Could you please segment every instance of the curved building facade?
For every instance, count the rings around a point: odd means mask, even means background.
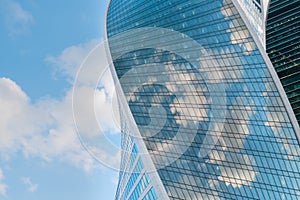
[[[273,64],[288,97],[297,119],[300,124],[300,1],[296,0],[282,1],[275,0],[271,0],[268,11],[266,38],[266,45],[268,54]]]
[[[264,9],[259,0],[226,0],[222,1],[210,0],[166,0],[162,1],[152,0],[111,0],[107,13],[106,28],[108,47],[113,63],[111,69],[117,88],[121,112],[122,144],[122,159],[116,200],[155,199],[193,199],[300,199],[300,160],[299,127],[287,98],[274,69],[264,50]]]

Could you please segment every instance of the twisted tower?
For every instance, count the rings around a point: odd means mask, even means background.
[[[300,199],[300,166],[299,127],[283,89],[270,61],[265,52],[265,7],[260,0],[162,0],[111,0],[107,13],[106,28],[108,47],[113,63],[111,69],[117,88],[121,113],[122,139],[122,159],[116,200],[154,199]]]

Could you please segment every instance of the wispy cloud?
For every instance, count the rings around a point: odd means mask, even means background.
[[[22,5],[14,1],[1,0],[2,8],[1,10],[0,8],[1,13],[4,15],[6,26],[8,30],[10,36],[13,36],[22,34],[27,33],[30,31],[30,27],[34,24],[34,18],[31,13],[23,8]]]
[[[8,187],[4,182],[5,177],[4,176],[2,169],[0,167],[0,196],[6,196],[6,192]]]
[[[33,193],[34,192],[37,190],[39,185],[37,184],[32,183],[31,179],[28,177],[22,177],[21,179],[24,184],[28,187],[28,191]]]
[[[92,40],[87,42],[83,44],[75,45],[65,48],[58,56],[48,55],[45,60],[47,62],[53,64],[56,75],[60,74],[64,74],[65,75],[69,78],[73,80],[70,80],[73,82],[80,65],[81,65],[84,60],[91,50],[97,46],[101,41],[100,39],[94,39]]]

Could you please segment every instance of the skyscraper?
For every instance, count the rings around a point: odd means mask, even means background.
[[[264,43],[264,30],[265,8],[259,0],[227,0],[223,1],[209,0],[166,0],[162,1],[152,0],[131,0],[127,1],[111,0],[107,14],[106,27],[108,46],[113,62],[111,69],[118,93],[121,111],[122,145],[122,160],[116,199],[231,199],[300,199],[300,162],[299,127],[287,98],[272,65],[265,52]]]
[[[275,68],[291,104],[299,124],[300,122],[300,0],[295,0],[285,1],[271,0],[268,11],[266,38],[266,45],[268,54]]]

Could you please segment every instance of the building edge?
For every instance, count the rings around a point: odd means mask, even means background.
[[[152,185],[156,193],[157,197],[158,200],[169,200],[169,197],[161,180],[155,166],[145,145],[142,141],[140,143],[140,140],[134,140],[135,144],[137,145],[141,152],[147,152],[141,156],[142,161],[143,161],[146,172],[149,175],[152,182]],[[105,12],[103,29],[104,33],[104,45],[107,58],[109,64],[109,68],[114,81],[115,87],[116,87],[120,86],[119,80],[117,77],[116,70],[115,72],[113,61],[110,50],[108,41],[107,28],[107,17],[108,13],[111,3],[112,0],[109,0],[109,2]],[[142,137],[133,118],[132,113],[129,117],[132,122],[133,122],[138,134],[141,139]],[[127,102],[123,102],[127,105],[125,109],[130,111],[128,112],[131,113]],[[122,92],[121,96],[125,96],[121,87],[120,88],[119,92],[120,91]]]
[[[254,33],[251,27],[251,25],[237,0],[232,0],[233,3],[245,24],[251,35],[258,48],[258,49],[266,64],[268,70],[280,95],[280,97],[282,100],[287,113],[295,132],[298,143],[300,146],[300,130],[298,122],[292,108],[287,96],[282,85],[273,65],[270,59],[267,54],[266,50],[259,41],[259,40],[258,36]],[[270,1],[268,1],[267,8],[269,8]],[[267,13],[262,15],[267,17],[268,11],[266,11]],[[264,27],[265,29],[266,24],[265,22]],[[263,42],[266,43],[266,41]]]

